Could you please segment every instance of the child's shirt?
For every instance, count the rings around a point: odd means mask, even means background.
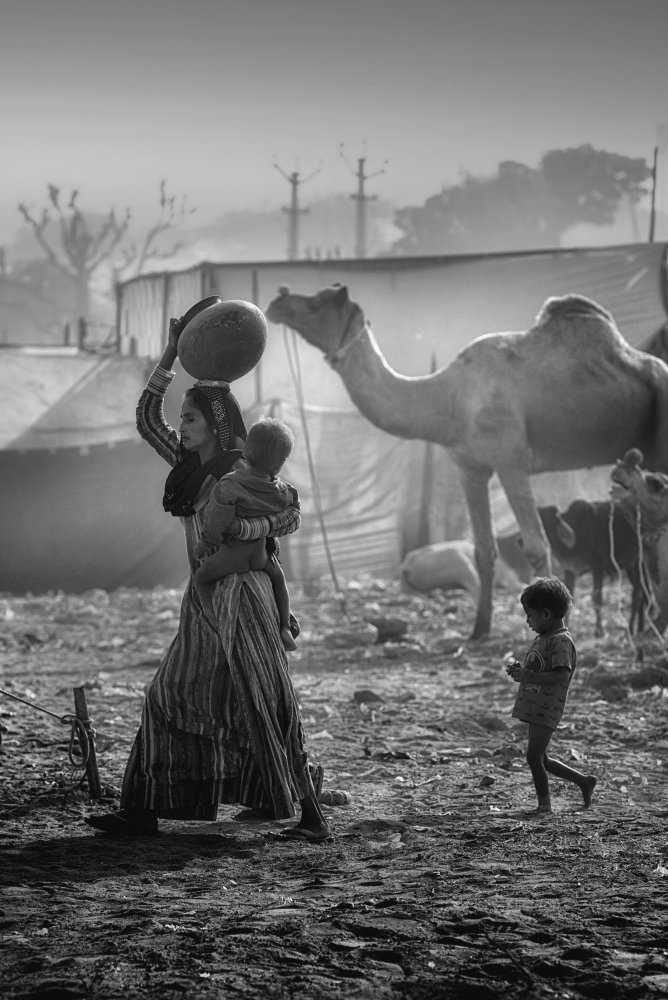
[[[225,475],[215,484],[203,513],[203,525],[202,536],[206,543],[216,546],[222,544],[224,535],[229,529],[234,517],[254,517],[277,514],[294,505],[298,510],[300,506],[297,490],[288,483],[278,478],[266,479],[252,473],[245,467],[240,467]]]
[[[564,625],[552,631],[538,635],[525,655],[523,667],[528,670],[538,672],[558,670],[563,674],[563,682],[549,685],[540,685],[525,681],[520,683],[513,710],[512,716],[524,722],[543,725],[556,730],[564,710],[570,684],[576,665],[577,656],[575,644],[568,630]]]

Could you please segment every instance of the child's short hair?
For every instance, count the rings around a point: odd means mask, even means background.
[[[523,590],[520,596],[520,600],[524,609],[547,610],[556,618],[564,618],[568,613],[572,605],[572,596],[562,581],[555,577],[537,578]]]
[[[277,474],[290,454],[294,445],[294,435],[290,428],[281,420],[274,418],[266,418],[262,417],[250,427],[244,449],[244,456],[250,464],[264,470],[271,475]]]

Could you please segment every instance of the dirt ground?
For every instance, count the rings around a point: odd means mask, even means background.
[[[581,659],[555,749],[563,759],[599,777],[592,809],[582,811],[577,789],[552,780],[554,814],[536,821],[520,813],[536,803],[524,755],[524,729],[509,717],[515,689],[500,665],[505,652],[522,653],[531,639],[514,593],[497,595],[494,639],[469,644],[474,605],[463,591],[420,598],[399,593],[397,583],[364,579],[348,582],[341,601],[324,582],[292,597],[304,631],[291,662],[312,756],[326,766],[326,788],[350,791],[350,805],[325,808],[335,834],[330,842],[312,845],[277,841],[278,824],[252,822],[221,806],[217,823],[162,823],[159,837],[119,842],[95,835],[83,822],[84,815],[115,803],[127,754],[138,723],[144,689],[174,632],[181,594],[174,590],[91,592],[82,596],[0,597],[1,696],[2,876],[3,996],[14,998],[294,998],[462,998],[599,998],[606,1000],[668,996],[667,893],[668,674],[662,642],[643,638],[641,665],[623,627],[625,606],[614,587],[609,588],[606,637],[594,639],[591,606],[584,587],[570,621]],[[7,697],[11,693],[60,716],[73,711],[72,687],[83,685],[94,724],[99,770],[107,803],[92,803],[81,775],[68,761],[70,725]]]

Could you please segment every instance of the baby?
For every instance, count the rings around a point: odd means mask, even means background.
[[[194,583],[205,613],[213,621],[212,583],[228,574],[262,570],[269,574],[278,610],[281,639],[286,650],[295,650],[296,646],[290,627],[290,600],[284,573],[275,555],[276,544],[273,539],[261,539],[250,542],[241,541],[227,534],[235,517],[247,518],[279,513],[291,506],[299,507],[298,491],[277,476],[292,450],[295,436],[285,422],[272,418],[262,418],[251,426],[243,449],[244,465],[223,476],[215,485],[204,511],[202,537],[194,555],[204,560],[194,574]]]

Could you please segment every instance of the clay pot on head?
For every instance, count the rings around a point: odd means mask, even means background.
[[[261,310],[255,304],[241,300],[223,300],[216,297],[210,297],[190,308],[184,317],[186,324],[178,340],[178,356],[184,370],[195,379],[210,379],[231,382],[242,377],[257,365],[265,349],[267,334],[267,322]]]

